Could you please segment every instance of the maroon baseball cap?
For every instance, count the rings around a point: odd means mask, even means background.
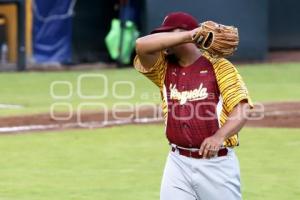
[[[198,23],[196,19],[194,17],[187,13],[181,12],[174,12],[169,14],[168,14],[165,18],[161,26],[155,29],[151,32],[151,34],[161,32],[168,32],[173,30],[179,28],[186,30],[192,30],[198,27]]]

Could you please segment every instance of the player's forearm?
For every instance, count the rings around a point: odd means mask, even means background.
[[[240,131],[247,121],[248,116],[247,115],[247,109],[249,109],[249,104],[244,102],[241,102],[236,106],[230,114],[228,119],[226,123],[216,132],[216,136],[217,135],[221,137],[225,140],[229,138]]]
[[[176,32],[158,33],[145,36],[137,39],[136,42],[136,50],[137,54],[150,54],[158,52],[166,49],[170,47],[185,43],[191,42],[192,41],[192,37],[190,31],[183,31],[181,32]]]

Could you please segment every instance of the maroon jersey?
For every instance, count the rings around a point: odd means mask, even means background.
[[[162,108],[166,123],[166,133],[170,142],[188,148],[190,147],[199,148],[203,139],[210,136],[216,132],[218,128],[224,125],[233,109],[240,101],[247,101],[252,108],[253,106],[246,87],[240,75],[234,66],[226,58],[214,58],[204,51],[203,56],[190,66],[185,67],[169,62],[162,52],[157,61],[152,68],[147,69],[142,65],[138,56],[135,58],[134,65],[136,69],[148,78],[159,87],[162,99]],[[239,145],[237,133],[224,141],[224,146],[229,147],[233,147]]]
[[[165,79],[165,87],[167,99],[168,111],[166,132],[169,142],[184,147],[188,147],[199,148],[204,139],[214,134],[218,130],[219,126],[216,110],[220,94],[218,87],[216,78],[212,64],[206,58],[202,56],[195,62],[189,66],[183,67],[175,63],[168,63]]]

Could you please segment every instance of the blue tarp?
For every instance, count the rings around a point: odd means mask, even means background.
[[[73,8],[76,0],[33,0],[33,11],[34,15],[33,22],[33,53],[34,61],[38,63],[53,62],[65,63],[71,61],[71,48],[72,28],[72,24]]]

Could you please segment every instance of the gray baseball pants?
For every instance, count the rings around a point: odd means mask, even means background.
[[[199,159],[191,158],[180,155],[176,149],[175,153],[171,151],[168,156],[165,168],[161,186],[160,200],[241,200],[240,181],[240,172],[238,160],[233,149],[228,148],[228,156],[217,157],[209,159]]]

